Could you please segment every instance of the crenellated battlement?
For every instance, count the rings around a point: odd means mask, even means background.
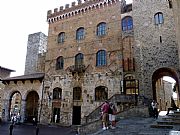
[[[47,22],[49,23],[53,23],[57,21],[69,18],[73,16],[74,16],[85,13],[86,12],[90,12],[88,11],[94,10],[99,8],[103,8],[118,2],[120,0],[84,0],[84,2],[81,0],[77,0],[78,2],[79,3],[73,2],[72,1],[71,6],[70,8],[70,4],[66,4],[65,7],[61,6],[60,7],[59,9],[57,8],[56,7],[52,13],[52,10],[49,10],[47,13]]]

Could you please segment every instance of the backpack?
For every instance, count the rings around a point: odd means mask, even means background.
[[[112,104],[111,108],[113,113],[111,114],[116,114],[117,112],[117,110],[114,104],[113,106]]]
[[[113,114],[113,110],[111,106],[109,106],[108,113],[109,114]]]

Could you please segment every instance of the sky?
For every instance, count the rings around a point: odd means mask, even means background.
[[[14,70],[17,72],[13,72],[12,71],[11,76],[17,76],[22,75],[24,74],[25,64],[27,46],[28,36],[30,34],[41,32],[47,35],[48,35],[48,24],[46,20],[48,10],[52,10],[52,12],[54,8],[58,8],[61,6],[65,6],[65,4],[70,4],[74,1],[77,3],[77,0],[0,0],[0,15],[1,19],[0,24],[0,66],[10,69]],[[132,0],[127,0],[127,4],[128,3],[132,2]]]

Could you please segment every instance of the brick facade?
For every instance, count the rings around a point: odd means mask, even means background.
[[[89,1],[82,4],[76,5],[77,10],[69,9],[65,9],[56,13],[48,14],[49,25],[48,46],[48,51],[46,55],[46,62],[45,66],[46,77],[45,86],[49,93],[53,93],[53,89],[57,87],[62,88],[62,97],[61,106],[59,106],[61,115],[60,118],[61,123],[68,125],[71,125],[73,120],[73,107],[78,105],[81,109],[81,118],[82,118],[90,113],[104,101],[96,101],[95,96],[95,88],[102,86],[107,88],[108,92],[108,99],[116,93],[120,93],[120,82],[122,78],[122,53],[121,26],[120,1],[113,2],[108,4],[102,1],[98,1],[92,2]],[[85,67],[85,72],[74,72],[70,70],[75,64],[75,57],[78,53],[82,53],[84,55],[83,64]],[[107,54],[107,64],[104,66],[96,66],[96,55],[99,50],[105,50]],[[105,22],[107,26],[106,30],[106,34],[103,36],[98,36],[96,35],[98,23]],[[54,15],[58,16],[62,16],[67,13],[66,10],[72,12],[80,10],[80,13],[69,16],[60,20],[55,21],[51,21],[52,16],[56,18]],[[73,88],[77,88],[75,87],[80,87],[82,92],[82,98],[78,101],[73,100]],[[76,40],[76,30],[81,27],[84,27],[85,32],[85,36],[83,40]],[[56,59],[60,56],[64,56],[64,68],[60,70],[56,70]],[[48,116],[53,114],[51,110],[53,103],[49,107],[43,107],[50,110],[44,111],[44,123]],[[65,41],[62,43],[58,43],[57,39],[60,32],[65,32]]]

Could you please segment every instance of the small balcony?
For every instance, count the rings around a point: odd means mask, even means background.
[[[75,72],[80,73],[85,72],[85,70],[86,68],[84,64],[80,64],[82,65],[73,65],[69,67],[70,72],[75,73]]]

